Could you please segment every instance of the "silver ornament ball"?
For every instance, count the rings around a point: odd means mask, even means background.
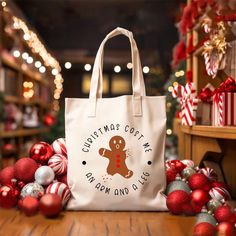
[[[39,184],[35,182],[33,183],[29,183],[27,184],[22,188],[20,196],[23,198],[25,198],[27,196],[31,196],[37,198],[41,197],[44,193],[44,188]]]
[[[54,172],[51,167],[47,166],[42,166],[38,168],[35,173],[35,178],[36,182],[42,185],[49,185],[54,180],[55,176]]]
[[[196,173],[196,171],[190,167],[186,167],[188,168],[183,169],[181,173],[181,176],[186,179],[187,179],[192,175]]]
[[[214,212],[218,207],[222,205],[221,202],[216,199],[211,199],[207,204],[207,206],[208,210],[212,212],[213,214]]]
[[[197,220],[196,224],[203,223],[201,222],[206,222],[213,225],[214,226],[216,226],[217,222],[215,218],[210,214],[206,213],[199,213],[197,216]]]
[[[172,192],[176,190],[182,190],[188,193],[190,193],[191,190],[190,189],[187,183],[183,181],[179,180],[175,181],[174,181],[170,183],[167,187],[166,191],[166,195],[168,195]]]

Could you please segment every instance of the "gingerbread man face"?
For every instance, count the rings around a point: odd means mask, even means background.
[[[125,147],[125,140],[120,136],[115,136],[111,138],[109,142],[109,147],[110,145],[111,150],[120,150],[122,151]]]
[[[110,150],[105,148],[101,148],[99,149],[99,153],[101,156],[106,158],[109,159],[109,163],[107,167],[107,173],[112,176],[116,174],[119,174],[125,178],[129,178],[133,175],[133,171],[129,170],[126,164],[126,160],[127,156],[126,154],[126,150],[124,150],[126,144],[124,138],[120,136],[113,136],[110,140],[109,142]]]

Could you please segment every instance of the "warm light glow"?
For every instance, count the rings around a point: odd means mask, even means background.
[[[90,71],[92,67],[90,64],[85,64],[84,68],[86,71]]]
[[[25,39],[23,40],[29,40],[31,38],[29,34],[25,33],[27,34],[24,34],[23,38]]]
[[[13,56],[17,58],[20,57],[20,51],[18,50],[16,50],[13,52]]]
[[[4,0],[2,3],[2,7],[6,7],[6,2]]]
[[[167,135],[171,135],[172,134],[172,130],[171,129],[167,129],[166,132]]]
[[[143,73],[147,74],[148,72],[149,74],[150,68],[148,66],[144,66],[143,69]]]
[[[23,87],[28,87],[28,82],[26,80],[23,84]]]
[[[173,88],[172,86],[169,86],[168,89],[169,92],[172,92]]]
[[[174,86],[178,86],[178,82],[174,82],[173,85]]]
[[[41,66],[39,69],[40,74],[41,73],[45,73],[46,69],[44,66]]]
[[[173,105],[169,102],[167,104],[168,109],[169,108]]]
[[[128,69],[132,69],[133,66],[131,62],[129,62],[128,64],[127,62],[127,67]]]
[[[33,88],[33,83],[31,82],[29,82],[28,85],[29,88]]]
[[[29,56],[30,55],[26,52],[25,51],[22,55],[22,58],[26,60]]]
[[[185,73],[184,70],[179,70],[181,71],[176,71],[175,74],[176,77],[179,77],[184,76]]]
[[[65,68],[68,69],[69,69],[73,66],[72,65],[70,62],[66,62],[65,64]]]
[[[114,70],[117,74],[118,73],[121,71],[121,67],[118,65],[117,64],[114,68]]]
[[[62,84],[58,83],[57,85],[56,83],[56,88],[58,89],[62,89],[63,85],[62,87]]]
[[[55,93],[54,96],[54,97],[56,100],[60,98],[60,94],[59,93]]]
[[[42,64],[40,61],[36,61],[35,63],[35,67],[38,68],[40,68]]]
[[[53,74],[51,75],[57,75],[58,74],[58,70],[54,68],[54,70],[53,68],[51,73]]]
[[[34,63],[33,62],[33,58],[29,56],[26,60],[28,64]]]

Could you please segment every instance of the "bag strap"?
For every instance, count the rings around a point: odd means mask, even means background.
[[[139,54],[136,43],[131,32],[125,29],[119,27],[114,30],[108,34],[102,42],[98,50],[95,60],[92,75],[90,88],[89,99],[90,102],[89,107],[89,117],[96,117],[96,104],[97,98],[102,98],[103,86],[103,78],[102,74],[103,68],[103,62],[104,48],[105,44],[109,39],[118,35],[122,34],[128,37],[130,42],[133,68],[132,69],[132,78],[133,100],[133,114],[136,116],[142,116],[141,99],[142,96],[146,96],[145,87],[142,70]]]

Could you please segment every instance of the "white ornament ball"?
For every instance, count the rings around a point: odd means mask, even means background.
[[[44,188],[39,184],[35,182],[33,183],[29,183],[27,184],[22,188],[20,196],[23,198],[25,198],[27,196],[31,196],[37,198],[41,198],[39,197],[43,196],[44,192]]]
[[[67,164],[68,162],[66,157],[60,154],[54,154],[49,160],[48,162],[48,166],[51,167],[56,175],[65,175],[67,172]]]
[[[53,149],[56,154],[61,154],[65,156],[66,157],[67,157],[67,153],[66,144],[65,138],[58,138],[60,139],[56,139],[52,144]]]
[[[60,196],[62,201],[63,206],[68,202],[71,197],[71,193],[69,187],[65,184],[60,182],[56,182],[51,184],[47,187],[46,192],[47,193],[56,194]]]
[[[194,168],[195,165],[193,161],[192,160],[184,159],[186,160],[181,160],[182,163],[186,165],[186,167],[193,168]]]
[[[230,200],[231,197],[229,192],[224,188],[220,187],[216,187],[212,188],[209,192],[209,196],[210,195],[212,199],[215,199],[219,201],[223,201],[223,202],[227,200]]]
[[[55,176],[54,172],[51,167],[47,166],[42,166],[38,168],[35,173],[35,179],[38,184],[44,185],[48,185],[54,180]]]

